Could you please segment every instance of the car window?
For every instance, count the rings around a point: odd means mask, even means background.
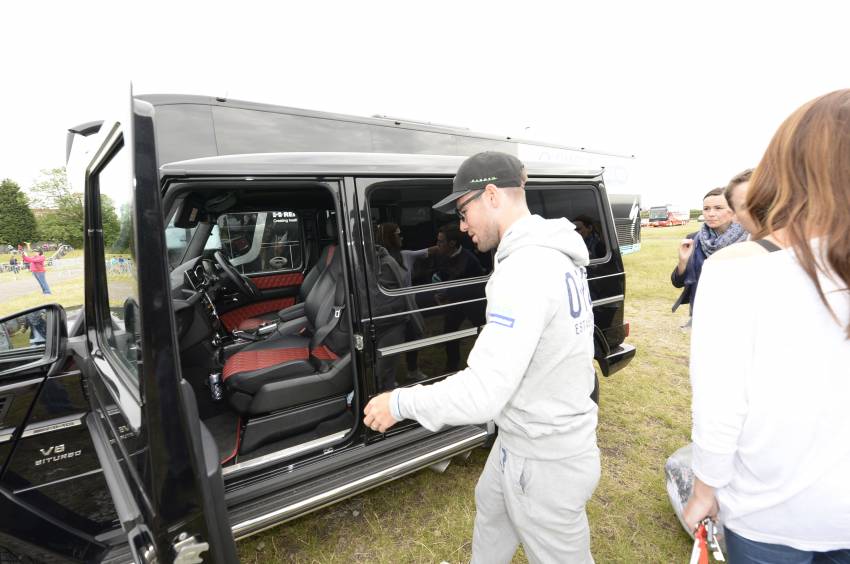
[[[176,217],[176,213],[171,219],[165,229],[166,242],[169,264],[173,267],[178,265],[183,259],[189,244],[197,229],[197,226],[190,228],[175,227],[174,222]]]
[[[394,279],[378,281],[387,290],[397,289],[401,286],[418,286],[453,282],[485,276],[492,272],[492,253],[479,253],[466,233],[460,232],[458,220],[453,214],[446,214],[433,210],[432,206],[447,195],[452,188],[447,183],[400,186],[397,182],[375,185],[368,193],[372,231],[371,236],[376,272],[382,271],[378,262],[387,260],[381,256],[387,252],[401,269],[402,281],[397,284]]]
[[[243,213],[231,213],[220,216],[210,240],[215,236],[217,245],[229,260],[242,274],[299,271],[303,268],[303,241],[301,221],[295,212],[283,210]]]
[[[95,219],[103,234],[103,255],[97,258],[103,261],[105,268],[98,285],[105,289],[106,315],[97,320],[97,328],[103,350],[111,359],[111,365],[124,368],[117,371],[132,378],[134,386],[138,387],[139,364],[141,360],[137,270],[136,266],[131,184],[128,177],[127,149],[122,147],[94,172],[91,178],[92,195],[99,203],[99,217]]]
[[[548,219],[565,217],[576,225],[576,229],[582,237],[588,249],[591,261],[604,259],[608,254],[608,240],[602,217],[602,207],[597,191],[588,186],[549,186],[529,184],[526,191],[526,198],[531,213],[536,214]]]

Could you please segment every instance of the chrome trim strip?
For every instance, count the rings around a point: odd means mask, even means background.
[[[363,323],[376,320],[390,319],[395,317],[406,316],[416,313],[448,308],[455,306],[478,302],[482,301],[486,301],[486,297],[480,297],[467,300],[448,303],[440,305],[426,307],[379,316],[362,318],[361,320]]]
[[[325,445],[330,444],[343,439],[351,429],[342,431],[285,449],[256,458],[248,461],[223,468],[222,473],[224,477],[237,471],[263,465],[281,459],[287,458],[306,451],[315,449]]]
[[[63,429],[80,426],[86,414],[82,413],[39,423],[27,426],[21,436],[23,438]]]
[[[472,336],[478,336],[478,326],[431,337],[429,337],[396,345],[389,346],[378,349],[378,358],[390,356],[411,350],[418,349],[445,342]]]
[[[98,468],[80,474],[37,485],[16,490],[13,493],[17,494],[24,493],[29,491],[46,487],[72,480],[96,474],[102,472],[102,469]]]
[[[617,295],[610,297],[592,301],[592,306],[599,306],[608,304],[618,302],[624,301],[625,297],[624,295]]]
[[[0,386],[0,394],[1,394],[21,388],[23,388],[39,384],[45,379],[43,378],[36,378],[28,380]]]
[[[588,277],[588,282],[601,279],[618,276],[625,276],[625,271],[621,272],[605,275],[600,276]]]
[[[278,518],[287,514],[295,512],[303,508],[314,504],[318,504],[313,510],[321,508],[334,502],[326,501],[335,497],[340,494],[351,493],[352,495],[378,486],[395,478],[402,477],[393,475],[408,470],[413,471],[422,466],[422,462],[430,458],[437,458],[444,453],[475,442],[488,435],[485,430],[473,436],[464,439],[375,473],[301,501],[249,520],[234,525],[232,529],[235,540],[241,540],[243,534],[246,536],[256,534],[279,524]],[[246,531],[255,526],[261,526],[258,530],[247,533]],[[375,482],[365,488],[360,488],[370,482]]]
[[[11,427],[13,428],[8,428],[0,430],[0,443],[8,442],[13,437],[16,427]]]

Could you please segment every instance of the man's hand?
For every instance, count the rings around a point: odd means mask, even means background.
[[[391,395],[388,391],[371,399],[364,410],[364,424],[371,429],[378,432],[383,433],[398,422],[391,415],[389,403]]]

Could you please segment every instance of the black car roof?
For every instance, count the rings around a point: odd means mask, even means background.
[[[200,158],[169,163],[159,168],[163,177],[185,176],[236,175],[242,176],[297,175],[326,176],[342,176],[346,175],[363,176],[403,175],[408,176],[453,176],[465,157],[436,155],[379,153],[317,152],[292,152],[288,153],[267,153],[228,155]],[[595,178],[601,176],[602,170],[579,168],[553,162],[525,162],[530,176]]]

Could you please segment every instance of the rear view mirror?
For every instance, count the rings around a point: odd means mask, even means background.
[[[200,221],[206,221],[206,214],[197,199],[190,196],[188,196],[179,202],[174,218],[173,227],[190,229],[196,227]]]
[[[22,365],[40,361],[52,362],[58,357],[60,349],[67,337],[67,323],[64,309],[59,304],[46,304],[0,319],[0,373]]]

